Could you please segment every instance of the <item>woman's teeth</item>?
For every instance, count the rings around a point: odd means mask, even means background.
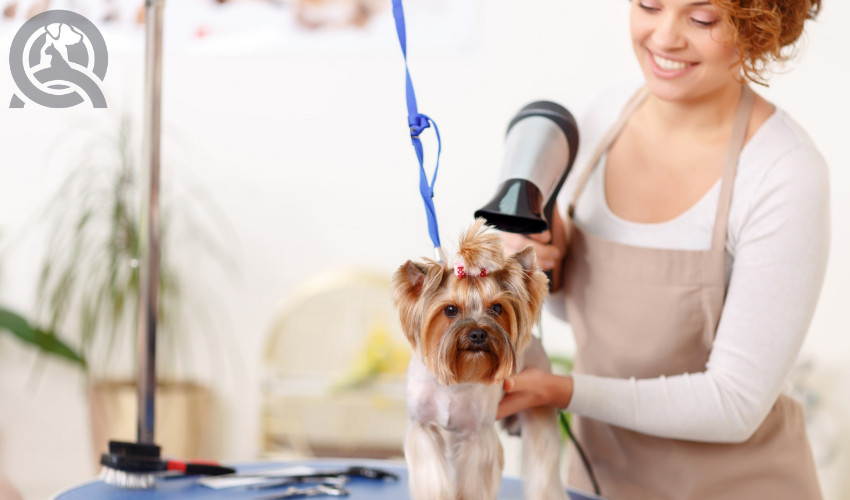
[[[663,70],[668,71],[672,71],[681,70],[686,68],[691,65],[684,62],[667,59],[654,54],[652,54],[653,59],[657,66]]]

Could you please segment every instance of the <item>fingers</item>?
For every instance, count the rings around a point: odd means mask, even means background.
[[[536,377],[541,371],[535,368],[527,368],[519,373],[506,379],[503,384],[503,390],[507,393],[519,392],[525,390],[530,387],[534,387],[534,382],[529,380]]]
[[[539,404],[539,396],[532,391],[527,390],[529,378],[533,378],[535,374],[535,369],[526,369],[526,370],[512,377],[507,378],[503,384],[503,389],[505,393],[498,407],[497,414],[497,419],[503,418]]]
[[[553,212],[551,225],[552,227],[552,238],[551,243],[563,251],[565,255],[569,237],[566,230],[567,227],[560,216],[557,206]]]
[[[501,419],[519,412],[524,409],[522,400],[520,395],[512,393],[516,388],[516,381],[515,377],[508,377],[503,383],[503,390],[505,393],[499,404],[497,411],[497,420]]]
[[[563,254],[560,249],[553,245],[545,245],[538,243],[534,243],[537,261],[538,266],[545,271],[553,270],[561,260]]]
[[[550,231],[546,230],[545,232],[539,233],[528,234],[527,237],[534,240],[547,244],[551,242],[551,235]]]
[[[555,375],[535,368],[529,368],[505,380],[503,386],[505,393],[497,411],[497,418],[502,418],[532,407],[550,405],[560,408],[566,408],[571,401],[574,384],[572,377]]]
[[[511,255],[520,251],[530,244],[534,243],[533,241],[524,235],[512,233],[501,232],[501,238],[503,242],[503,246],[506,254]]]
[[[496,419],[498,420],[509,416],[531,407],[534,405],[528,394],[520,392],[516,393],[506,394],[503,398],[498,407]]]
[[[522,372],[505,380],[503,387],[506,393],[498,406],[497,415],[497,420],[512,415],[523,410],[547,403],[541,393],[536,390],[540,384],[538,379],[543,372],[533,368],[528,368]]]
[[[503,246],[506,254],[510,255],[515,254],[521,251],[529,245],[534,247],[538,265],[545,271],[553,269],[560,261],[563,255],[563,251],[558,246],[550,244],[551,235],[549,231],[528,235],[523,235],[512,233],[502,233]]]

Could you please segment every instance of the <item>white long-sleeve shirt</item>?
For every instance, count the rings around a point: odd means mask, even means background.
[[[775,111],[742,149],[731,204],[726,245],[727,294],[711,353],[704,372],[640,380],[610,378],[574,373],[574,392],[568,411],[643,433],[669,438],[716,442],[743,442],[753,434],[783,390],[810,323],[821,289],[828,258],[830,225],[828,166],[806,133],[781,108]],[[576,205],[575,221],[583,230],[607,239],[636,246],[687,250],[709,249],[720,188],[718,181],[701,200],[675,219],[661,223],[635,223],[621,219],[609,210],[604,193],[604,157],[590,178]],[[577,160],[561,194],[560,205],[564,209],[592,152],[636,88],[632,86],[611,90],[595,102],[580,125],[582,145]],[[549,300],[550,309],[565,319],[563,296],[557,294]]]

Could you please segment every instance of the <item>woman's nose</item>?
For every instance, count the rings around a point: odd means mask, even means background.
[[[667,50],[683,48],[686,43],[683,33],[683,28],[681,19],[671,13],[670,14],[658,16],[658,23],[654,29],[651,37],[654,43],[654,48]]]

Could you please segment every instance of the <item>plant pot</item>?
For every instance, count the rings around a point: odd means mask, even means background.
[[[156,389],[155,442],[162,447],[162,455],[184,459],[191,459],[202,455],[201,447],[210,411],[210,391],[204,386],[191,382],[159,381]],[[137,438],[137,394],[135,381],[112,381],[106,380],[93,383],[89,389],[89,398],[93,445],[96,459],[99,463],[100,454],[108,450],[108,440],[115,440],[135,442]]]

